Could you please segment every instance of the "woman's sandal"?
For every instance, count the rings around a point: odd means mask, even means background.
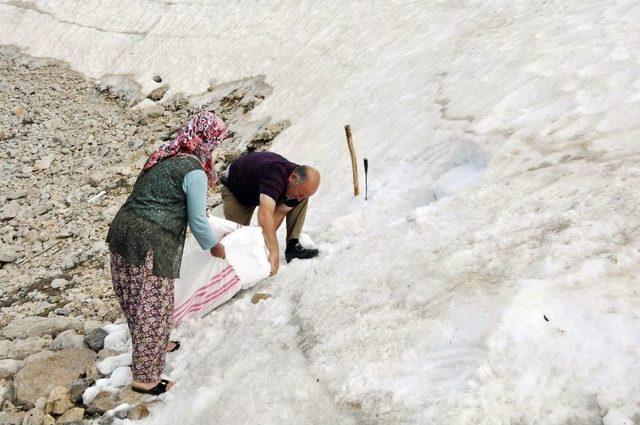
[[[139,388],[132,385],[131,388],[134,391],[140,393],[155,395],[159,395],[164,393],[167,391],[167,387],[170,381],[166,380],[167,379],[162,379],[157,385],[149,389]]]
[[[178,341],[169,341],[173,343],[174,343],[174,347],[170,350],[167,352],[173,352],[177,351],[180,347],[180,342]]]

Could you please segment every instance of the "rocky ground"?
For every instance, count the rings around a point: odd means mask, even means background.
[[[132,392],[122,391],[117,399],[107,394],[99,396],[88,407],[82,404],[79,391],[101,377],[95,366],[96,361],[113,353],[103,349],[100,339],[105,337],[102,325],[122,320],[120,309],[112,294],[108,265],[108,251],[104,240],[109,223],[126,197],[143,163],[156,146],[175,135],[193,113],[203,109],[214,110],[230,124],[230,135],[217,155],[217,168],[223,169],[242,152],[263,149],[290,123],[251,120],[251,110],[272,91],[261,76],[210,87],[206,93],[188,98],[178,95],[169,97],[161,76],[153,77],[158,87],[150,93],[140,94],[131,83],[126,90],[89,80],[59,62],[30,58],[13,49],[1,48],[0,54],[0,169],[3,183],[0,188],[0,400],[1,405],[0,424],[67,424],[97,417],[115,405],[125,403],[136,407],[129,416],[144,415],[144,409]],[[219,203],[219,195],[212,190],[209,197],[210,207]]]

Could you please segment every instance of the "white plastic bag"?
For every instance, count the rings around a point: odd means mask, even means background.
[[[243,226],[217,217],[208,217],[209,224],[216,238],[220,239],[226,250],[226,261],[213,257],[208,250],[202,250],[192,235],[186,239],[179,278],[175,280],[175,306],[172,320],[177,324],[186,319],[202,317],[231,298],[241,289],[246,289],[269,276],[270,268],[263,236],[260,227]]]

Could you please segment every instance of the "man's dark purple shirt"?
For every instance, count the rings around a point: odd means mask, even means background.
[[[225,184],[239,202],[246,206],[259,206],[259,194],[264,194],[275,200],[278,205],[286,201],[286,190],[288,177],[298,165],[289,161],[280,155],[270,152],[253,152],[240,157],[231,164]]]

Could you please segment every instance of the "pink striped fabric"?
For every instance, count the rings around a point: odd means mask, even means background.
[[[240,280],[232,266],[228,266],[216,275],[194,293],[190,298],[173,310],[173,320],[176,325],[185,319],[193,313],[197,313],[214,303],[219,304],[221,300],[235,287],[240,285]]]

